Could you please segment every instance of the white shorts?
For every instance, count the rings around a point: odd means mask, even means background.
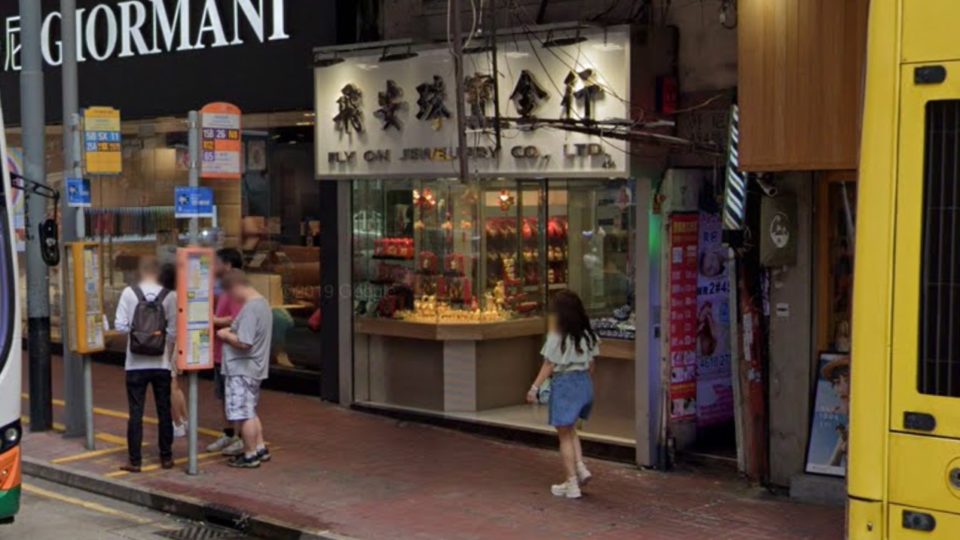
[[[244,421],[255,417],[260,395],[260,381],[249,377],[241,376],[225,376],[225,412],[228,421]]]

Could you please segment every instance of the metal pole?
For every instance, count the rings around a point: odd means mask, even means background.
[[[463,55],[463,46],[461,22],[460,0],[451,0],[449,17],[453,19],[451,24],[453,35],[453,40],[455,67],[455,92],[458,140],[459,178],[461,182],[466,182],[468,178],[468,158],[466,154],[466,139],[465,106]]]
[[[84,431],[86,438],[86,449],[95,450],[94,414],[93,407],[92,365],[90,356],[83,355],[82,360],[84,425]],[[76,166],[75,170],[78,177],[82,176],[82,151],[81,118],[79,113],[73,113],[72,117],[73,133],[73,146]],[[78,209],[77,215],[76,232],[78,238],[85,238],[87,233],[85,227],[83,209]]]
[[[42,257],[38,226],[46,218],[47,206],[45,198],[34,196],[28,197],[26,218],[27,240],[26,266],[27,280],[30,408],[30,431],[49,431],[53,424],[51,377],[49,274]],[[45,182],[45,128],[44,83],[41,48],[41,3],[35,0],[20,0],[22,69],[20,77],[21,117],[25,167],[25,175],[29,180]]]
[[[497,0],[491,0],[489,18],[491,26],[491,51],[494,87],[494,122],[496,145],[498,155],[502,149],[502,133],[500,109],[500,100],[499,95],[500,91],[499,80],[498,51],[498,43]]]
[[[198,475],[198,438],[197,433],[198,425],[198,373],[191,370],[188,374],[188,468],[187,473],[191,475]],[[200,174],[199,166],[200,162],[199,115],[197,111],[190,111],[188,118],[189,166],[189,187],[198,187]],[[198,238],[198,218],[194,217],[189,220],[189,241],[191,245],[196,245]]]
[[[64,183],[68,177],[78,177],[79,157],[74,135],[79,126],[74,123],[74,116],[78,111],[78,89],[76,37],[76,0],[61,0],[60,5],[62,17],[62,100]],[[61,316],[62,356],[64,369],[65,437],[79,437],[85,434],[85,409],[80,406],[85,403],[83,373],[84,357],[75,355],[70,351],[69,325],[65,323],[66,314],[71,312],[69,306],[73,301],[71,276],[61,271],[61,295],[60,310]],[[61,200],[62,227],[61,232],[63,245],[77,240],[77,209],[70,207],[66,197]]]

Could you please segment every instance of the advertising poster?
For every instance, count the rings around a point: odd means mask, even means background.
[[[697,214],[673,214],[670,219],[669,331],[671,371],[670,395],[671,403],[671,418],[680,420],[697,418],[697,296],[698,224],[699,218]]]
[[[241,110],[235,106],[225,103],[213,103],[204,107],[201,111],[201,177],[208,178],[234,180],[240,180],[242,171]]]
[[[177,299],[178,305],[177,331],[178,365],[180,370],[188,371],[209,369],[213,367],[212,345],[213,335],[213,267],[214,251],[207,248],[182,248],[177,251],[178,267],[178,291],[185,291],[185,294],[179,294]]]
[[[84,128],[84,153],[86,170],[87,174],[113,175],[121,174],[122,168],[121,119],[119,110],[109,107],[91,107],[84,110],[83,116]]]
[[[806,461],[806,472],[843,477],[846,473],[849,417],[850,359],[848,353],[822,353],[819,359],[813,409]]]
[[[731,315],[729,302],[730,282],[725,249],[722,244],[722,220],[718,214],[701,213],[699,217],[699,250],[697,267],[697,422],[699,426],[709,426],[733,420],[733,388],[731,375],[730,332]]]
[[[24,191],[14,188],[11,192],[16,250],[16,252],[25,252],[26,245],[25,212],[26,212]],[[15,147],[8,148],[7,166],[10,174],[22,175],[24,170],[23,167],[23,148]]]

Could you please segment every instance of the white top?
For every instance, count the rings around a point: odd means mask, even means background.
[[[115,321],[115,330],[125,333],[130,333],[133,318],[138,302],[137,296],[132,287],[126,287],[122,293],[118,303]],[[171,369],[169,354],[158,356],[146,356],[132,353],[128,342],[126,354],[125,367],[126,371],[153,369]],[[167,330],[168,354],[172,347],[176,336],[176,318],[177,314],[176,293],[172,290],[164,300],[163,305],[167,321]],[[142,282],[139,286],[148,300],[155,299],[163,289],[158,283]]]
[[[578,353],[577,349],[574,345],[572,337],[568,336],[566,340],[566,345],[562,350],[561,346],[562,338],[558,333],[551,331],[547,336],[546,341],[540,353],[544,359],[554,365],[554,371],[559,373],[577,371],[584,371],[589,369],[592,361],[597,356],[599,348],[599,338],[592,347],[588,347],[585,339],[581,341],[581,347],[582,353]]]

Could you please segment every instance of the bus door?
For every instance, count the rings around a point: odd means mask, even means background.
[[[926,509],[960,515],[960,61],[931,65],[903,65],[902,72],[896,215],[893,307],[891,397],[889,416],[890,436],[888,481],[890,532],[909,529],[911,509]],[[937,521],[937,538],[960,538],[960,516],[945,515]],[[885,232],[864,230],[860,241],[870,241],[870,235]],[[921,519],[914,525],[925,526]]]

